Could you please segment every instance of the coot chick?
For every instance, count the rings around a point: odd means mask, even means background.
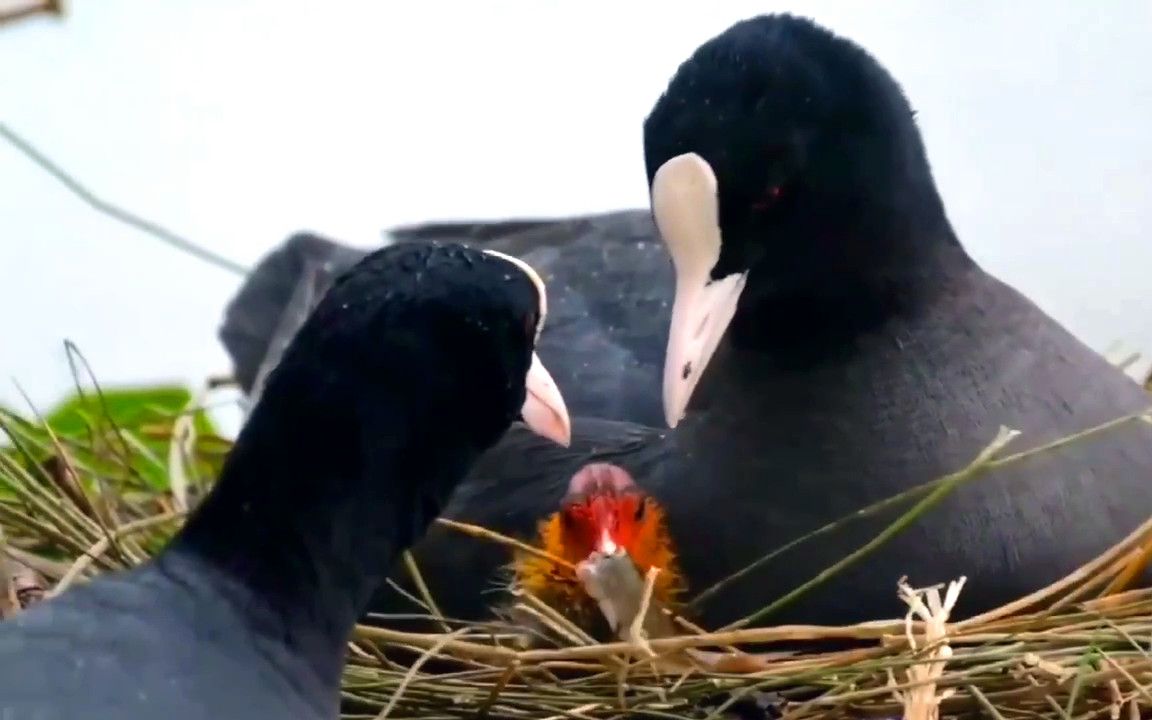
[[[550,289],[550,315],[536,350],[562,389],[572,414],[655,425],[663,422],[660,379],[673,291],[673,269],[648,210],[629,210],[580,216],[502,221],[466,221],[397,227],[386,233],[396,242],[458,242],[514,255],[538,270]],[[257,264],[227,307],[219,334],[242,390],[252,398],[258,397],[263,376],[278,360],[283,349],[331,279],[366,253],[309,232],[292,236]]]
[[[370,254],[334,284],[289,347],[224,466],[219,482],[168,546],[152,562],[133,570],[103,577],[40,604],[0,626],[0,717],[13,720],[68,718],[336,718],[346,640],[394,556],[421,534],[472,463],[522,414],[529,430],[566,443],[570,429],[563,401],[532,348],[545,316],[544,287],[536,273],[519,261],[463,247],[405,243]]]
[[[620,464],[664,509],[690,597],[781,546],[853,511],[964,467],[1006,426],[1023,431],[1015,449],[1024,449],[1148,407],[1145,392],[1016,291],[987,273],[966,254],[947,218],[911,109],[896,81],[864,49],[805,19],[775,14],[741,21],[701,46],[679,68],[644,124],[645,152],[656,220],[675,260],[677,283],[664,382],[670,432],[576,419],[571,449],[549,448],[514,430],[479,461],[446,510],[450,516],[527,536],[556,506],[567,480],[587,462]],[[961,488],[937,508],[854,567],[765,621],[840,624],[898,615],[895,582],[906,574],[917,586],[968,576],[955,617],[987,610],[1052,583],[1118,541],[1152,514],[1152,427],[1132,424],[1003,469]],[[857,520],[791,551],[719,591],[698,607],[697,622],[713,629],[752,614],[861,546],[895,518],[896,511]],[[421,568],[446,614],[484,613],[493,596],[468,592],[507,557],[438,527],[417,548]]]
[[[512,565],[514,585],[538,598],[562,613],[591,636],[603,641],[616,640],[596,599],[590,596],[577,572],[577,565],[594,556],[611,556],[622,552],[636,569],[637,577],[644,578],[653,567],[659,570],[654,582],[651,602],[675,610],[683,590],[681,577],[676,562],[676,551],[664,522],[664,511],[656,499],[644,493],[621,467],[606,463],[592,463],[583,467],[571,480],[558,509],[540,523],[534,544],[546,554],[518,553]]]

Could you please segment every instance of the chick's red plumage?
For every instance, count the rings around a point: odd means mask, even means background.
[[[606,462],[584,466],[571,480],[560,509],[539,525],[538,547],[573,566],[595,553],[611,554],[622,548],[628,554],[642,575],[654,566],[660,569],[653,590],[653,598],[672,607],[683,587],[662,509],[657,501],[636,485],[624,469]],[[521,552],[513,566],[517,585],[588,628],[600,614],[595,601],[587,595],[571,567],[543,557]]]

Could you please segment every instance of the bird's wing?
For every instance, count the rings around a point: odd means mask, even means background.
[[[657,425],[663,423],[660,381],[673,286],[672,266],[647,211],[631,210],[575,218],[486,222],[440,223],[397,228],[389,233],[393,240],[409,242],[459,242],[487,247],[524,259],[540,273],[549,288],[549,315],[537,350],[565,395],[571,414]],[[366,253],[313,235],[296,235],[258,264],[227,308],[220,336],[234,364],[234,373],[249,397],[258,392],[261,380],[332,280]]]
[[[250,273],[237,293],[227,305],[218,335],[233,364],[233,374],[251,402],[258,397],[264,378],[275,365],[303,322],[337,276],[352,266],[367,253],[309,233],[302,233],[293,236],[262,259]]]

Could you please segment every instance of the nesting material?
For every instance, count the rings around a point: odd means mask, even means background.
[[[505,622],[465,623],[441,616],[428,592],[416,599],[444,630],[434,633],[408,633],[361,625],[350,643],[344,690],[348,718],[618,718],[622,711],[654,713],[663,718],[725,717],[736,703],[771,695],[788,719],[877,717],[948,718],[975,712],[987,717],[1051,719],[1105,717],[1121,720],[1152,715],[1152,590],[1131,587],[1152,554],[1151,518],[1114,547],[1057,583],[981,616],[955,622],[949,616],[965,581],[925,591],[901,582],[890,617],[846,627],[799,626],[749,627],[709,633],[671,614],[650,596],[659,575],[643,575],[622,554],[593,559],[580,573],[588,591],[611,617],[619,641],[598,645],[552,608],[523,592],[516,601],[541,622],[556,629],[543,644],[525,650],[518,642],[524,628]],[[77,437],[59,437],[0,412],[0,428],[14,443],[0,452],[0,549],[6,573],[0,575],[0,604],[13,613],[40,589],[50,594],[101,573],[144,562],[173,531],[211,484],[206,468],[217,468],[227,448],[218,438],[191,438],[172,421],[130,430],[138,436],[169,438],[180,445],[185,479],[174,489],[143,485],[132,464],[157,463],[120,427],[98,421]],[[999,455],[1014,435],[1006,430],[971,466],[909,493],[910,513],[925,511],[939,492],[1043,451],[1045,447]],[[864,646],[839,652],[781,652],[779,645],[808,640],[856,640]],[[481,528],[448,523],[473,537],[525,550],[524,543]],[[1143,417],[1121,418],[1045,446],[1061,446]],[[780,598],[764,597],[765,606],[779,605]],[[829,569],[813,567],[813,578]]]
[[[939,588],[933,587],[916,591],[902,578],[898,584],[898,595],[909,607],[905,620],[905,634],[909,649],[919,655],[919,662],[909,665],[904,672],[907,685],[901,690],[892,669],[888,669],[889,686],[893,688],[893,695],[903,705],[905,720],[938,720],[941,702],[955,694],[955,688],[938,689],[937,685],[952,654],[952,649],[948,643],[947,622],[967,579],[963,577],[948,584],[945,598],[941,600]],[[915,625],[916,620],[920,621],[921,632],[918,639]]]

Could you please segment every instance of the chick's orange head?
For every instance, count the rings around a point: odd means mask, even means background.
[[[579,557],[586,557],[594,552],[613,554],[620,549],[633,552],[647,518],[649,500],[621,467],[604,463],[588,464],[572,477],[559,515],[570,546],[569,554]]]
[[[587,594],[574,572],[574,566],[596,553],[613,554],[620,550],[625,551],[643,575],[653,566],[661,570],[654,584],[654,597],[661,602],[674,603],[683,586],[675,561],[675,554],[660,504],[641,489],[624,469],[607,463],[594,463],[583,467],[573,476],[559,509],[540,523],[538,544],[548,555],[520,554],[514,565],[516,582],[526,590],[565,612],[575,612],[581,616],[590,616],[599,612],[595,603]]]

